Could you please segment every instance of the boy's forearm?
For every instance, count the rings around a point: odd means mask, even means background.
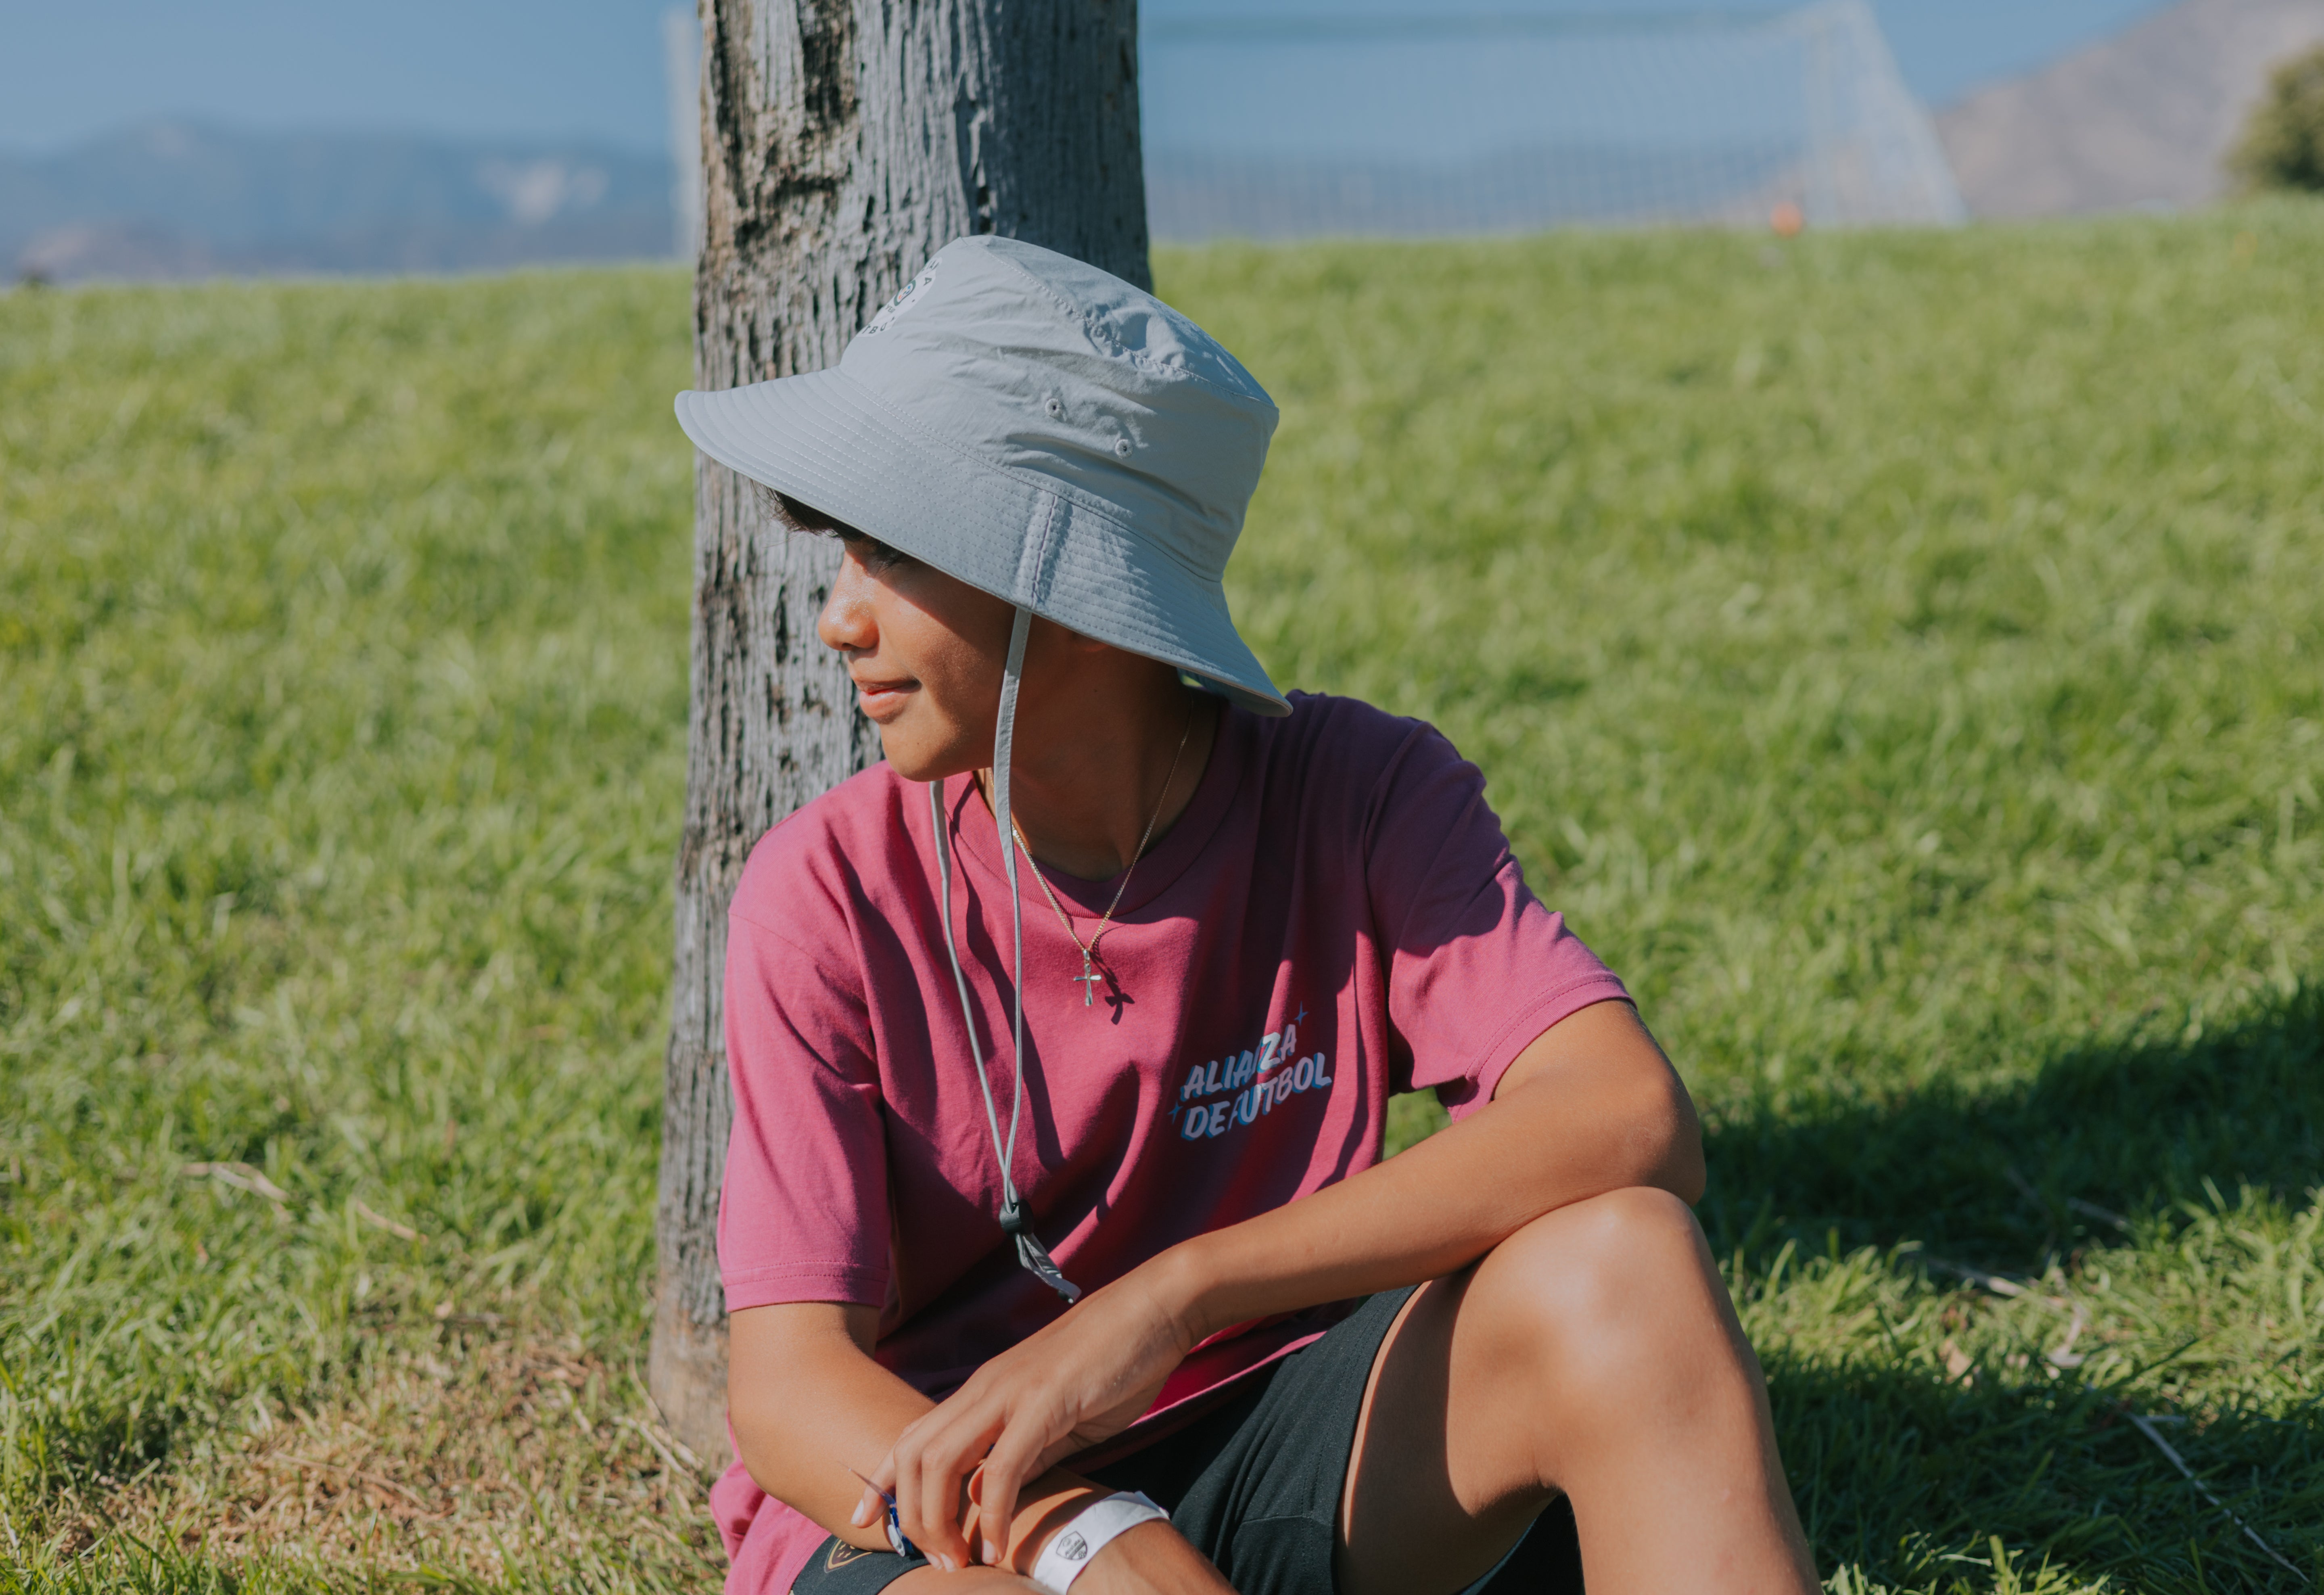
[[[878,1467],[905,1427],[936,1404],[872,1360],[857,1343],[858,1333],[868,1339],[874,1310],[826,1304],[799,1304],[737,1312],[730,1320],[728,1408],[740,1459],[760,1487],[850,1544],[876,1551],[890,1548],[883,1524],[856,1526],[849,1520],[864,1489],[856,1474],[869,1475]]]
[[[1181,1304],[1189,1341],[1198,1341],[1232,1324],[1420,1282],[1462,1268],[1536,1218],[1567,1204],[1625,1186],[1658,1185],[1693,1202],[1702,1190],[1700,1144],[1692,1109],[1674,1076],[1643,1068],[1612,1074],[1553,1066],[1531,1071],[1524,1084],[1499,1095],[1486,1109],[1379,1166],[1267,1213],[1183,1243],[1152,1261],[1167,1299]]]

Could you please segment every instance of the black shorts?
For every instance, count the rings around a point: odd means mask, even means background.
[[[1142,1491],[1170,1511],[1174,1526],[1216,1566],[1239,1595],[1334,1595],[1333,1559],[1339,1509],[1362,1399],[1377,1353],[1410,1289],[1376,1295],[1320,1340],[1246,1381],[1248,1387],[1214,1410],[1113,1463],[1080,1471],[1111,1489]],[[1562,1500],[1544,1516],[1483,1587],[1488,1595],[1563,1595],[1583,1588],[1570,1507]],[[926,1563],[924,1557],[862,1551],[835,1538],[826,1540],[792,1585],[792,1595],[869,1595]]]

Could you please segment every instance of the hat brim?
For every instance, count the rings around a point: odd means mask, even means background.
[[[724,466],[825,513],[968,584],[1081,633],[1185,670],[1258,715],[1286,715],[1290,706],[1235,630],[1221,585],[1184,567],[1087,495],[996,466],[936,438],[897,415],[860,383],[834,368],[729,390],[684,392],[676,396],[676,419],[697,449]]]

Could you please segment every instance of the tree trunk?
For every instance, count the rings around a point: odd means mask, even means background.
[[[1137,92],[1135,0],[702,0],[705,221],[695,289],[696,384],[709,390],[811,371],[836,362],[847,340],[945,241],[967,233],[1002,233],[1073,254],[1145,286],[1149,280]],[[698,461],[688,789],[678,862],[674,986],[657,1232],[661,1259],[649,1385],[670,1428],[708,1462],[724,1459],[724,1328],[714,1233],[731,1108],[721,1030],[726,907],[751,846],[775,821],[877,758],[877,736],[857,711],[844,670],[814,634],[838,554],[834,545],[770,528],[742,481],[706,459]]]

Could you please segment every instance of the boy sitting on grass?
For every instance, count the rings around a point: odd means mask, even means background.
[[[703,452],[756,483],[784,524],[840,538],[845,556],[817,629],[846,663],[887,759],[796,813],[758,844],[733,901],[724,1006],[735,1108],[718,1240],[731,1321],[730,1418],[738,1460],[714,1493],[738,1595],[1028,1590],[1420,1595],[1571,1585],[1573,1537],[1592,1593],[1814,1590],[1757,1367],[1690,1207],[1704,1179],[1692,1105],[1617,980],[1528,890],[1472,768],[1432,728],[1342,698],[1280,695],[1232,628],[1220,582],[1277,416],[1259,384],[1200,328],[1130,284],[1044,249],[983,236],[953,243],[821,373],[678,400],[679,420]],[[1389,1096],[1434,1087],[1454,1123],[1390,1162],[1381,1157]]]

